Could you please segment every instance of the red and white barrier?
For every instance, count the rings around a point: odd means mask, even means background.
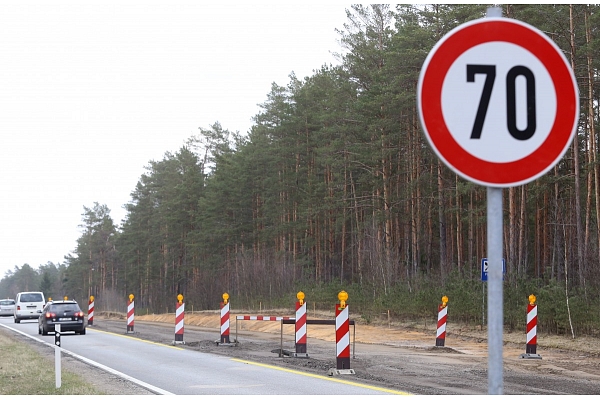
[[[271,321],[276,321],[287,320],[291,317],[272,316],[236,316],[236,320],[250,320]]]
[[[445,344],[446,331],[447,317],[447,311],[448,307],[441,303],[438,307],[437,333],[436,334],[436,346],[441,346],[442,348]]]
[[[134,331],[134,306],[133,295],[130,295],[130,300],[128,301],[127,314],[127,333],[133,333]]]
[[[174,344],[180,343],[185,344],[183,337],[184,335],[184,313],[185,303],[181,302],[176,303],[175,326],[175,337]]]
[[[221,305],[220,320],[221,322],[220,327],[221,327],[220,331],[221,333],[220,344],[230,344],[230,306],[229,302],[221,302],[220,305]]]
[[[302,305],[299,301],[296,304],[295,327],[295,347],[296,351],[295,356],[307,356],[307,310],[306,303],[302,301]]]
[[[294,318],[287,317],[283,316],[263,316],[238,315],[236,318],[236,326],[235,339],[235,343],[238,343],[238,321],[281,321],[282,325],[282,330],[283,328],[283,321],[287,321],[289,320],[294,321]],[[280,352],[280,357],[283,357],[282,352]],[[280,333],[283,335],[283,329]],[[228,326],[229,324],[228,320],[227,322]]]
[[[91,326],[93,325],[94,311],[94,296],[90,296],[89,300],[88,309],[88,325]]]
[[[336,304],[336,308],[335,312],[336,318],[336,364],[338,370],[346,370],[350,369],[350,341],[349,318],[349,309],[348,304],[342,307],[340,304]]]

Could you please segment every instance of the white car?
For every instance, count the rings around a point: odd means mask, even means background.
[[[13,299],[4,299],[0,300],[0,316],[12,316],[14,315],[15,305],[15,300]]]
[[[14,320],[15,323],[20,323],[21,320],[28,319],[38,319],[46,303],[42,292],[21,292],[17,294],[15,301]]]

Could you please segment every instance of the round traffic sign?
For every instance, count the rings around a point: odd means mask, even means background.
[[[579,114],[579,96],[576,81],[568,62],[557,45],[539,30],[522,22],[506,18],[484,18],[463,24],[445,35],[433,48],[424,62],[419,79],[417,95],[420,119],[426,138],[436,154],[446,165],[463,178],[485,186],[506,187],[521,185],[536,179],[546,173],[563,157],[575,135]]]

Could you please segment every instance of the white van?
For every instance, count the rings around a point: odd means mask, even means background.
[[[28,319],[38,319],[46,303],[42,292],[21,292],[16,295],[15,301],[14,322],[19,324],[21,320]]]

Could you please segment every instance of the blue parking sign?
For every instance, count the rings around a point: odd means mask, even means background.
[[[481,263],[481,279],[483,282],[487,282],[488,278],[488,259],[486,258],[482,258]],[[503,280],[506,273],[506,263],[504,257],[502,260],[502,270]]]

